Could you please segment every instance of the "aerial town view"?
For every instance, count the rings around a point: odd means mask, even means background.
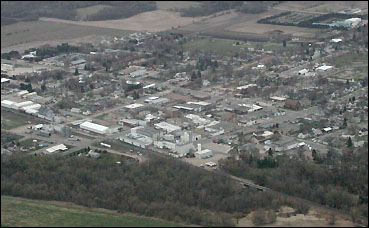
[[[368,1],[1,1],[1,226],[116,227],[177,227],[190,226],[251,227],[262,226],[285,227],[368,227]]]

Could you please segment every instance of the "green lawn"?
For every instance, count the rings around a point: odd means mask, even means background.
[[[195,50],[212,51],[218,54],[230,55],[234,50],[235,51],[239,50],[244,45],[232,46],[232,45],[239,41],[235,40],[223,39],[217,39],[213,38],[211,39],[207,37],[203,39],[197,39],[191,40],[187,42],[183,45],[184,49],[189,50]]]
[[[33,140],[35,139],[31,138],[29,139],[27,139],[19,142],[20,144],[20,146],[22,146],[28,149],[30,150],[28,151],[34,151],[42,148],[44,147],[39,146],[40,140],[38,140],[38,141],[34,143]]]
[[[333,65],[338,68],[350,65],[351,63],[358,62],[362,62],[368,64],[368,54],[366,53],[365,55],[361,54],[353,53],[349,53],[336,57],[333,61]],[[368,68],[366,67],[365,69],[365,67],[361,69],[363,70],[367,70]]]
[[[106,113],[102,114],[96,117],[97,119],[104,120],[104,119],[108,114],[109,113]]]
[[[20,119],[15,116],[10,115],[1,115],[1,122],[3,123],[2,125],[2,129],[8,130],[22,126],[26,124],[24,120]],[[5,114],[5,112],[3,113]]]
[[[178,226],[178,224],[171,223],[153,218],[144,217],[140,217],[132,215],[123,215],[111,210],[104,210],[100,209],[83,207],[68,203],[48,201],[33,200],[22,198],[5,196],[1,195],[1,227],[28,226],[40,226],[44,227],[49,226],[76,227],[147,227],[162,227]]]
[[[276,52],[280,51],[293,49],[297,47],[295,44],[288,44],[284,48],[282,43],[262,42],[247,42],[247,44],[233,45],[237,43],[242,41],[227,39],[215,39],[206,38],[202,39],[195,39],[189,41],[183,45],[184,49],[191,50],[195,50],[212,51],[218,54],[230,55],[233,52],[241,49],[242,48],[262,48],[267,51],[272,51]]]

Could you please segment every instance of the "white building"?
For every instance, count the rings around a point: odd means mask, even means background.
[[[12,106],[12,108],[18,110],[23,107],[29,106],[33,104],[33,102],[31,101],[24,101],[26,102],[14,103]]]
[[[109,129],[110,128],[102,125],[96,124],[89,122],[85,121],[87,122],[85,122],[81,124],[80,123],[80,128],[83,129],[94,132],[100,134],[104,134],[108,133]]]
[[[198,158],[205,159],[211,157],[213,155],[211,150],[210,149],[206,149],[202,150],[201,145],[202,144],[198,144],[198,149],[196,153],[195,152],[195,157]]]
[[[15,102],[8,100],[2,100],[1,103],[1,107],[12,108],[12,106],[17,102]]]

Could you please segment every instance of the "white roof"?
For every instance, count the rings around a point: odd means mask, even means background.
[[[273,100],[283,101],[287,99],[283,97],[273,96],[269,98],[271,98]]]
[[[180,106],[173,106],[174,108],[181,109],[192,110],[194,109],[190,107]]]
[[[201,154],[199,155],[204,154],[211,152],[213,152],[209,149],[204,149],[204,150],[196,152],[196,154]]]
[[[41,107],[41,105],[39,104],[33,104],[28,106],[22,107],[24,110],[31,109],[40,109]]]
[[[6,78],[1,78],[1,83],[6,82],[11,80]]]
[[[144,106],[144,105],[136,103],[135,104],[131,104],[124,107],[126,108],[131,109],[133,109]]]
[[[18,96],[22,96],[22,95],[30,93],[26,90],[24,90],[19,92],[18,91]]]
[[[80,127],[84,127],[98,130],[99,131],[105,131],[110,128],[107,127],[102,125],[101,125],[86,121],[87,122],[85,122],[81,124],[80,123]]]
[[[210,103],[201,101],[199,102],[187,102],[187,104],[193,104],[202,106],[206,106],[212,104]]]
[[[260,135],[265,137],[275,134],[273,132],[269,131],[264,131],[264,133]]]
[[[339,38],[335,39],[331,39],[331,42],[337,43],[342,41],[342,39],[337,39]]]
[[[155,84],[149,84],[151,85],[144,86],[143,89],[152,88],[150,87],[155,87]]]
[[[310,71],[307,69],[303,69],[299,71],[300,74],[304,74]]]
[[[177,126],[170,124],[166,122],[163,122],[155,124],[156,127],[164,129],[168,131],[169,132],[175,131],[177,130],[181,130],[181,128]]]
[[[328,66],[325,65],[321,66],[315,69],[317,70],[321,70],[325,71],[329,69],[333,68],[333,66]]]
[[[328,128],[323,128],[324,131],[331,131],[333,129],[330,127],[326,127]]]
[[[55,152],[59,150],[64,150],[62,151],[69,149],[63,144],[59,144],[61,145],[57,145],[53,147],[46,149],[47,152],[51,153]]]
[[[247,84],[249,85],[245,85],[243,86],[237,87],[238,90],[250,88],[248,87],[254,87],[258,85],[254,84]]]
[[[17,103],[16,102],[8,100],[3,100],[2,99],[1,104],[10,105]]]
[[[24,101],[26,102],[22,102],[14,104],[16,107],[21,107],[28,106],[34,103],[31,101]]]

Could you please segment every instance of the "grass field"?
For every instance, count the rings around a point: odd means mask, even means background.
[[[189,1],[156,1],[157,5],[157,9],[160,10],[180,9],[183,9],[188,8],[192,6],[192,7],[196,7],[200,5],[200,3],[199,2]]]
[[[213,39],[206,38],[204,39],[197,39],[191,40],[184,44],[184,49],[193,50],[213,51],[218,54],[230,55],[233,52],[241,49],[242,48],[256,48],[260,47],[267,51],[271,51],[275,52],[280,51],[292,49],[298,46],[293,44],[289,44],[284,48],[282,43],[262,42],[252,42],[248,41],[246,45],[240,45],[232,46],[240,41],[236,40],[226,39],[217,39],[213,38]]]
[[[34,151],[42,148],[44,148],[38,145],[40,143],[39,139],[38,141],[34,143],[33,140],[35,139],[31,138],[29,139],[27,139],[19,142],[20,144],[20,146],[22,146],[28,149],[30,150],[28,151]]]
[[[33,200],[22,198],[5,196],[1,195],[1,227],[28,226],[40,226],[44,227],[49,226],[76,227],[141,227],[164,227],[177,226],[179,225],[152,218],[133,216],[135,215],[123,215],[114,211],[102,209],[90,208],[75,205],[71,203],[48,201]]]
[[[239,41],[234,40],[224,39],[213,39],[206,38],[202,39],[197,39],[191,40],[184,44],[184,49],[191,50],[195,50],[212,51],[218,54],[222,54],[226,55],[238,50],[243,46],[240,45],[236,46],[232,46],[232,44],[234,44]]]
[[[333,65],[338,68],[350,65],[355,62],[361,62],[367,65],[368,63],[368,54],[363,55],[354,53],[346,53],[348,54],[344,54],[333,59]],[[368,68],[364,68],[364,70],[366,69]]]
[[[109,113],[106,113],[102,114],[96,117],[97,119],[104,120],[104,119],[108,114]]]
[[[103,28],[62,23],[46,21],[35,21],[31,22],[22,22],[6,26],[1,26],[1,48],[27,43],[38,41],[45,41],[65,39],[73,39],[86,36],[96,35],[117,36],[121,36],[126,35],[132,33],[132,31],[123,30],[107,28]]]
[[[1,114],[1,122],[5,124],[1,126],[3,129],[8,130],[22,126],[26,124],[25,121],[20,119],[15,116],[8,114],[5,112]]]

